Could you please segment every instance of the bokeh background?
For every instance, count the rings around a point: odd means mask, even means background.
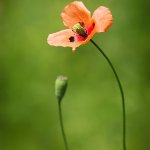
[[[70,150],[122,150],[122,116],[121,99],[115,78],[110,68],[104,59],[90,42],[83,46],[80,46],[73,54],[70,48],[52,47],[47,44],[47,38],[48,34],[65,28],[60,18],[60,14],[64,7],[72,1],[66,0],[1,0],[0,3],[0,150],[63,150],[64,148],[59,123],[58,110],[57,101],[54,94],[54,83],[57,76],[61,74],[68,76],[69,80],[69,84],[68,89],[62,104],[65,127]],[[150,44],[149,40],[150,30],[150,15],[149,11],[150,5],[150,1],[134,0],[120,0],[82,0],[92,13],[98,6],[103,5],[109,7],[113,15],[113,25],[107,33],[96,34],[93,38],[101,47],[110,58],[116,68],[124,88],[126,100],[127,122],[127,150],[150,150],[150,59]]]

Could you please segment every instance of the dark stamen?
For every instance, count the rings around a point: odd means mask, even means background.
[[[84,22],[79,22],[79,24],[83,27],[85,27]]]
[[[75,40],[75,39],[72,35],[69,39],[70,42],[74,42]]]
[[[93,27],[95,27],[95,23],[93,23]]]
[[[85,35],[80,35],[85,38],[88,36],[88,33],[85,27],[85,26],[84,22],[79,22],[79,24],[83,27],[85,31]]]

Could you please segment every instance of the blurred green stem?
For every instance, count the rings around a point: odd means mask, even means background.
[[[122,104],[123,118],[123,150],[126,150],[126,118],[125,105],[125,101],[123,89],[121,83],[114,67],[112,63],[108,57],[107,56],[97,44],[91,39],[92,40],[90,40],[93,44],[99,51],[104,57],[107,61],[111,68],[114,74],[118,84],[120,91],[122,100]]]
[[[61,129],[62,134],[65,147],[65,150],[69,150],[66,137],[63,123],[62,110],[61,106],[61,102],[59,99],[58,103],[59,115]]]

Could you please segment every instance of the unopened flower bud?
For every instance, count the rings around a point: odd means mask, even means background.
[[[58,100],[61,101],[65,93],[67,87],[68,79],[67,77],[60,75],[62,76],[58,76],[55,82],[55,94]]]

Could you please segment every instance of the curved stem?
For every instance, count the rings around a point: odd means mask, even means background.
[[[107,61],[111,68],[114,74],[118,84],[121,95],[122,100],[122,104],[123,118],[123,150],[126,150],[126,116],[125,105],[125,101],[123,89],[121,83],[114,67],[112,63],[108,57],[107,56],[97,44],[91,39],[92,40],[90,40],[93,44],[99,51],[104,57]]]
[[[62,134],[65,147],[65,150],[69,150],[66,137],[64,128],[63,123],[62,111],[61,106],[61,101],[58,101],[58,102],[59,116],[61,129]]]

